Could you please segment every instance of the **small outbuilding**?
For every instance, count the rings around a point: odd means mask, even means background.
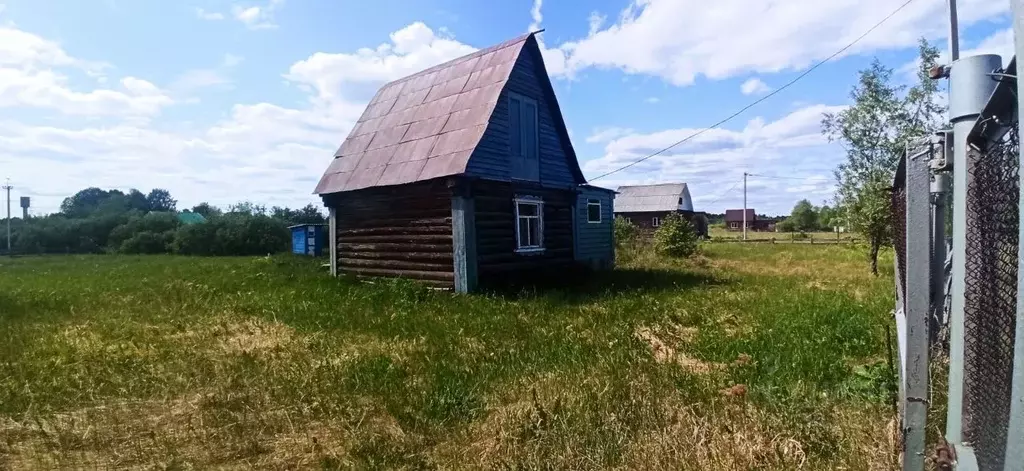
[[[626,186],[618,187],[615,208],[615,216],[622,217],[628,220],[641,229],[655,230],[668,214],[675,213],[680,214],[692,224],[699,236],[706,237],[708,228],[706,213],[694,211],[691,195],[687,183],[668,183],[664,184]]]
[[[528,34],[383,85],[337,151],[315,190],[329,209],[332,272],[367,276],[408,277],[463,292],[474,290],[481,281],[578,264],[609,268],[613,263],[613,191],[586,185],[534,35]]]
[[[297,225],[289,226],[292,236],[292,253],[302,255],[322,256],[326,243],[326,230],[327,228],[325,224],[301,224]]]

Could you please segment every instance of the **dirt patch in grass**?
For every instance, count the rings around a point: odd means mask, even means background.
[[[276,350],[289,347],[295,343],[297,339],[294,330],[290,327],[278,322],[268,321],[253,318],[243,322],[224,324],[214,332],[219,339],[218,345],[221,350],[228,353],[254,352]]]
[[[635,336],[649,345],[653,356],[656,361],[660,363],[673,363],[677,364],[687,371],[700,374],[704,374],[719,371],[725,368],[725,365],[718,363],[700,360],[689,356],[668,345],[649,328],[645,327],[640,327],[635,332]]]
[[[198,467],[202,468],[223,463],[246,463],[251,466],[290,469],[317,465],[328,460],[344,457],[347,452],[347,427],[340,423],[330,424],[293,417],[282,411],[265,411],[233,424],[222,425],[213,417],[205,404],[211,400],[212,392],[161,401],[157,400],[108,404],[19,421],[0,419],[0,469],[47,469],[52,468],[97,469]]]

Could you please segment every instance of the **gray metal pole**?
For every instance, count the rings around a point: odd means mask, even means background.
[[[950,351],[949,386],[946,440],[952,444],[962,443],[963,387],[964,375],[965,293],[967,227],[966,199],[968,187],[973,184],[970,172],[977,157],[968,152],[967,137],[980,113],[998,82],[986,75],[1002,65],[999,55],[980,55],[962,58],[951,65],[949,77],[950,97],[949,113],[953,128],[953,212],[952,275],[950,325]]]
[[[932,149],[927,147],[922,151],[907,156],[906,167],[906,227],[905,242],[906,298],[907,354],[905,384],[906,401],[904,422],[905,440],[903,467],[904,471],[923,471],[925,463],[926,425],[929,396],[929,319],[931,312],[931,245],[929,241],[931,232],[930,173],[928,161]]]
[[[747,206],[747,179],[748,173],[744,172],[743,175],[743,237],[743,241],[747,240],[747,212],[746,214]]]
[[[949,45],[950,62],[954,62],[958,60],[960,55],[959,50],[958,18],[957,13],[956,0],[948,0],[948,9],[950,20]]]
[[[1017,304],[1012,382],[1010,411],[1004,471],[1019,471],[1024,469],[1024,276],[1018,275]],[[1024,59],[1024,0],[1012,0],[1015,51],[1018,62],[1017,71],[1011,71],[1019,76],[1019,71],[1024,68],[1018,64]],[[1018,113],[1024,103],[1024,85],[1017,79],[1017,101]],[[1024,265],[1024,251],[1018,246],[1018,272]],[[1024,243],[1024,225],[1019,225],[1019,244]],[[1018,210],[1024,212],[1024,193],[1022,193]],[[1019,162],[1024,165],[1024,150],[1019,157]],[[1024,172],[1020,176],[1024,183]]]
[[[947,254],[945,224],[947,212],[947,201],[951,183],[951,176],[946,172],[932,174],[931,188],[932,198],[932,260],[931,268],[932,284],[931,288],[932,302],[932,313],[929,327],[930,343],[935,344],[943,322],[945,299],[945,265]],[[946,147],[946,143],[942,142],[942,146]]]

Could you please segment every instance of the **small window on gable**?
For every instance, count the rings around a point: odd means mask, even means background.
[[[660,219],[657,217],[652,217],[652,227],[659,227],[660,225]]]
[[[600,200],[596,199],[588,199],[587,207],[588,213],[588,223],[602,223],[601,212],[601,204]]]
[[[681,196],[678,200],[678,204],[681,205],[683,204],[683,199]]]
[[[530,252],[543,251],[543,200],[533,197],[519,197],[514,200],[516,216],[516,230],[517,252]]]

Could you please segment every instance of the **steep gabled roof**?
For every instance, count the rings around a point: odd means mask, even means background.
[[[686,183],[670,183],[666,184],[628,186],[622,186],[617,189],[618,194],[615,200],[615,212],[638,212],[661,211],[673,211],[681,209],[693,210],[693,206]]]
[[[336,153],[316,188],[315,193],[322,194],[379,186],[395,185],[464,173],[470,157],[486,129],[500,95],[523,48],[539,49],[531,33],[456,59],[384,85],[377,93]],[[546,85],[545,93],[549,98],[561,139],[572,162],[572,168],[579,181],[583,179],[550,84]],[[548,80],[545,72],[542,80]]]
[[[725,213],[725,222],[742,222],[744,218],[743,209],[728,209]],[[756,214],[755,209],[749,207],[746,211],[747,215],[746,219],[748,223],[749,222],[756,220]]]

